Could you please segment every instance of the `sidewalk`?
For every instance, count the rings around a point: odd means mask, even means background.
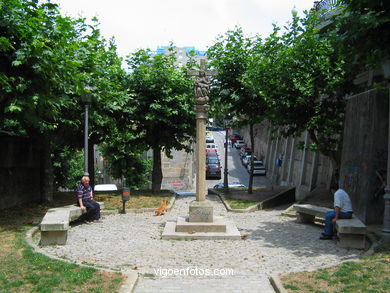
[[[50,256],[65,258],[78,263],[85,263],[116,270],[130,271],[140,274],[134,292],[138,293],[147,292],[274,292],[268,278],[275,274],[311,270],[336,265],[345,260],[361,256],[364,251],[339,248],[333,241],[322,241],[318,239],[322,230],[322,226],[296,224],[292,218],[281,216],[282,210],[264,210],[246,214],[227,213],[223,205],[216,196],[210,196],[215,216],[224,216],[235,222],[241,234],[248,234],[247,240],[215,240],[199,241],[161,240],[161,233],[167,221],[176,220],[177,216],[188,214],[189,203],[196,198],[192,196],[178,197],[173,209],[162,217],[155,217],[152,213],[107,215],[102,223],[74,226],[69,232],[67,244],[63,246],[42,247],[41,251]],[[208,270],[230,270],[234,273],[229,275],[181,274],[172,272],[184,272],[204,272]],[[170,272],[169,276],[161,272]]]

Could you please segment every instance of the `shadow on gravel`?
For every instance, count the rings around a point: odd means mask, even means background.
[[[302,224],[296,223],[294,219],[293,219],[282,222],[261,222],[261,226],[256,229],[244,229],[245,233],[249,235],[246,239],[255,240],[260,240],[264,242],[266,247],[282,247],[294,254],[298,256],[317,256],[322,254],[331,255],[342,255],[348,252],[354,251],[361,254],[361,250],[338,248],[335,240],[320,240],[319,238],[323,230],[323,226],[318,224]]]

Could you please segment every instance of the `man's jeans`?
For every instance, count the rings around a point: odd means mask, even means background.
[[[85,215],[87,221],[99,220],[100,218],[100,205],[96,202],[92,200],[88,199],[85,199],[84,198],[83,203],[87,210],[86,217]]]
[[[328,211],[326,214],[325,219],[325,223],[324,234],[329,236],[333,235],[333,225],[332,221],[336,214],[337,213],[333,210],[334,211]],[[352,217],[352,213],[346,212],[340,212],[339,215],[339,219],[349,219]]]

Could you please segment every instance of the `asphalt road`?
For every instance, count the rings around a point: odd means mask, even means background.
[[[249,174],[244,166],[243,166],[239,157],[239,153],[237,149],[233,148],[229,144],[228,149],[228,165],[227,163],[228,171],[228,183],[238,182],[248,186],[249,182]],[[225,131],[213,131],[211,132],[218,147],[218,152],[221,163],[222,168],[222,177],[220,180],[208,179],[207,182],[207,186],[210,188],[219,183],[223,183],[224,176],[225,160],[225,147],[224,149]],[[270,182],[266,176],[262,175],[255,175],[253,179],[253,186],[259,186],[270,185]]]

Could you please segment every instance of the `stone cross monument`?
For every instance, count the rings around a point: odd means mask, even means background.
[[[205,60],[201,60],[200,65],[200,70],[194,70],[188,71],[188,75],[195,76],[196,80],[194,86],[196,102],[195,108],[196,112],[196,165],[197,169],[196,192],[196,200],[192,201],[189,206],[189,216],[178,216],[177,222],[168,221],[165,226],[161,239],[225,239],[240,240],[242,236],[233,222],[227,220],[220,216],[213,216],[213,207],[210,201],[205,199],[207,194],[205,169],[206,157],[205,150],[206,148],[205,137],[207,117],[207,112],[209,108],[207,104],[209,99],[210,87],[208,76],[216,75],[216,72],[208,70],[206,68]]]
[[[196,112],[196,167],[197,171],[196,180],[196,200],[190,204],[190,209],[189,222],[213,222],[213,216],[211,204],[206,201],[207,188],[206,183],[205,169],[206,165],[205,163],[206,159],[205,151],[206,147],[205,138],[207,118],[207,114],[209,107],[207,104],[209,100],[210,86],[208,76],[215,76],[217,72],[206,69],[206,62],[203,58],[200,62],[200,70],[192,70],[188,71],[188,74],[197,78],[194,85],[194,90],[196,102],[195,108]]]

